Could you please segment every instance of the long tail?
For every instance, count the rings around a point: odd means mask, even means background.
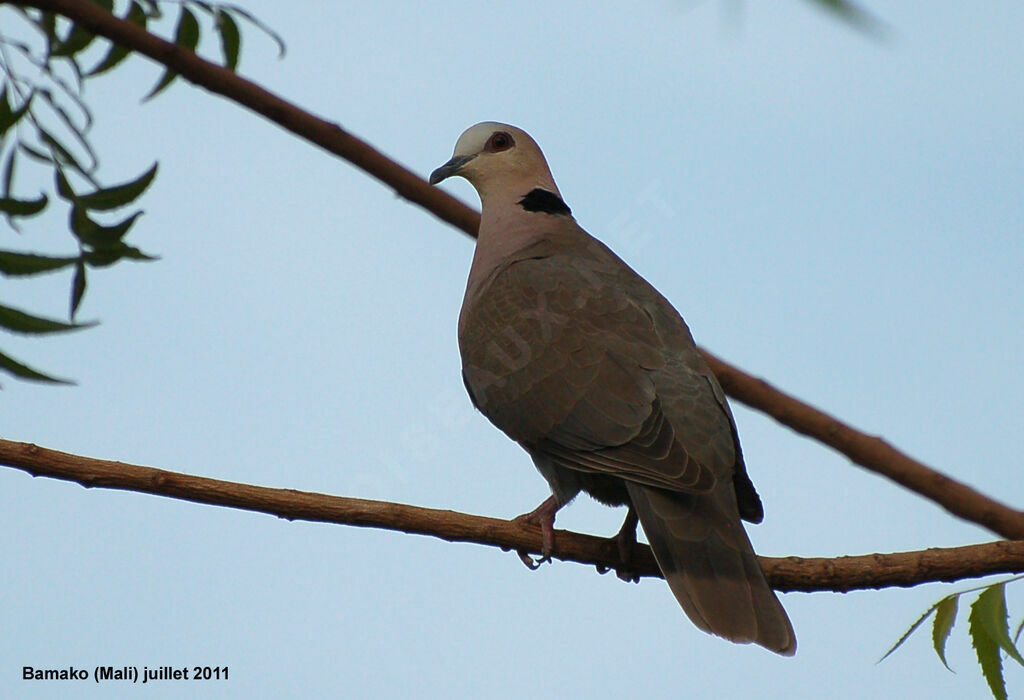
[[[788,616],[766,580],[737,513],[730,513],[727,502],[717,493],[694,495],[668,492],[627,482],[632,501],[659,565],[676,598],[693,623],[703,630],[738,643],[755,643],[780,654],[790,656],[796,652],[796,638]]]

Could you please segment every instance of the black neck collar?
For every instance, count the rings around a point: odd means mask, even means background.
[[[528,193],[519,201],[519,205],[529,212],[538,212],[553,215],[558,215],[571,216],[571,210],[559,196],[553,192],[540,188],[535,188]]]

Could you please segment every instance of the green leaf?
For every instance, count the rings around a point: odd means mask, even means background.
[[[0,352],[0,369],[22,379],[49,383],[64,384],[69,385],[75,383],[70,381],[53,377],[33,369],[15,360],[4,353]]]
[[[44,129],[40,127],[37,131],[40,139],[48,145],[56,152],[55,162],[58,162],[72,166],[79,172],[84,172],[84,168],[79,163],[76,157],[65,147],[61,141]]]
[[[73,278],[72,285],[70,307],[70,318],[73,319],[80,305],[86,289],[86,271],[84,261],[78,260]]]
[[[958,611],[958,594],[941,599],[936,607],[936,614],[932,632],[933,644],[935,651],[946,668],[952,671],[947,661],[945,654],[946,643],[953,627]]]
[[[12,186],[15,169],[17,149],[11,149],[6,160],[3,171],[2,180],[2,196],[6,197],[10,196],[11,186]]]
[[[199,24],[193,13],[183,5],[178,23],[174,43],[181,47],[194,52],[199,42],[200,30]],[[151,91],[143,98],[143,102],[150,100],[167,87],[179,75],[174,71],[168,68],[161,78]]]
[[[47,43],[46,51],[47,53],[47,64],[53,45],[59,41],[59,39],[56,34],[56,14],[53,12],[44,12],[36,25],[43,33]]]
[[[180,46],[193,52],[199,42],[200,30],[199,24],[192,12],[183,7],[183,9],[176,32],[175,43]]]
[[[6,197],[0,198],[0,212],[10,216],[29,217],[37,214],[43,211],[48,203],[48,199],[45,194],[41,194],[39,198],[34,200],[21,200],[11,197]]]
[[[137,248],[121,243],[116,245],[86,252],[83,255],[86,263],[92,268],[107,267],[123,259],[128,259],[144,261],[153,261],[159,258],[147,255]]]
[[[72,188],[64,173],[60,168],[55,168],[55,185],[58,196],[67,201],[73,203],[77,201],[77,195]]]
[[[87,194],[78,194],[75,201],[83,207],[90,210],[105,211],[115,209],[129,204],[139,197],[151,184],[157,172],[159,164],[155,163],[150,169],[134,180],[123,184],[103,189]]]
[[[122,258],[120,252],[110,248],[105,249],[89,251],[83,253],[83,257],[87,265],[93,268],[98,268],[107,267],[116,263]]]
[[[9,129],[15,125],[27,112],[35,95],[35,91],[31,92],[22,104],[16,109],[12,109],[7,97],[6,83],[3,91],[0,95],[0,139],[2,139]]]
[[[91,32],[77,24],[73,24],[66,38],[58,41],[51,51],[51,56],[58,57],[70,57],[86,48],[96,36]]]
[[[141,211],[136,212],[126,219],[116,224],[109,226],[105,226],[96,222],[90,218],[83,207],[76,204],[72,208],[70,216],[70,227],[76,238],[84,244],[99,249],[107,249],[116,246],[142,213]]]
[[[4,250],[0,250],[0,274],[7,276],[21,276],[38,274],[57,270],[74,264],[79,258],[65,257],[54,257]]]
[[[94,169],[98,164],[98,159],[86,136],[86,132],[91,124],[93,118],[84,104],[76,103],[83,112],[85,124],[81,127],[77,125],[72,117],[50,90],[40,88],[38,92],[51,109],[74,137],[79,146],[85,151],[91,162],[89,169]]]
[[[939,607],[943,601],[939,601],[924,612],[897,641],[879,660],[877,663],[880,663],[897,650]],[[954,593],[951,597],[959,595]]]
[[[216,14],[216,26],[220,36],[222,49],[225,61],[225,67],[232,71],[236,70],[239,61],[241,38],[240,32],[237,24],[229,13],[219,9]]]
[[[262,22],[254,15],[249,12],[242,7],[232,4],[227,4],[220,6],[228,11],[241,17],[257,28],[269,37],[276,43],[279,53],[278,59],[284,58],[286,51],[286,45],[282,37],[270,27]]]
[[[1024,659],[1010,638],[1008,624],[1008,616],[1005,598],[1005,582],[991,586],[978,597],[992,596],[993,602],[985,605],[983,609],[987,614],[981,619],[989,634],[999,647],[1020,664],[1024,666]]]
[[[1001,645],[998,640],[1000,626],[1006,635],[1006,611],[1003,585],[999,584],[985,589],[971,607],[969,618],[969,632],[984,676],[994,697],[998,700],[1006,700],[1007,696],[1000,652]]]
[[[132,53],[128,48],[116,43],[111,43],[109,51],[104,59],[85,75],[89,77],[99,75],[108,71],[119,64]],[[138,2],[132,2],[126,16],[122,19],[141,28],[145,29],[147,20],[147,13]]]
[[[94,326],[97,322],[92,322],[81,324],[63,322],[31,315],[19,310],[6,306],[0,305],[0,326],[12,332],[28,334],[43,334],[72,331]]]
[[[160,257],[147,254],[135,247],[122,243],[115,249],[120,253],[122,258],[124,258],[141,261],[156,261],[160,259]]]

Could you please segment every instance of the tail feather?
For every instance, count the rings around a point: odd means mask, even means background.
[[[796,638],[787,614],[768,584],[740,520],[735,505],[723,499],[721,492],[706,494],[674,493],[627,482],[630,496],[659,565],[678,601],[693,623],[703,630],[738,643],[755,643],[783,655],[793,655],[796,650]]]

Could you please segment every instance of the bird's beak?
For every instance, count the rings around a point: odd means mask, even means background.
[[[446,163],[432,172],[429,178],[429,183],[435,185],[449,177],[457,175],[459,170],[467,163],[471,160],[476,157],[476,153],[471,155],[458,155],[454,156]]]

